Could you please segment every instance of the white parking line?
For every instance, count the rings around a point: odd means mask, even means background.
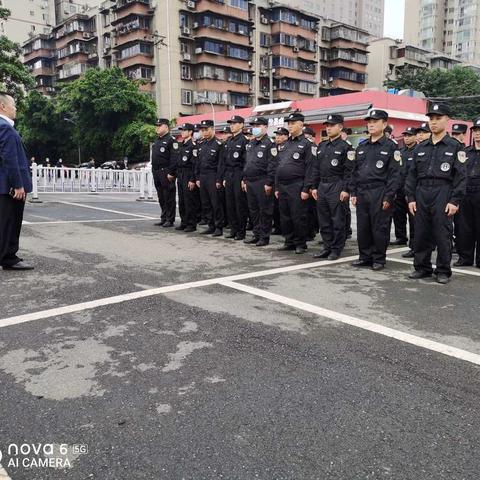
[[[333,320],[401,341],[471,363],[480,365],[480,355],[454,347],[400,331],[351,316],[306,303],[253,287],[229,281],[222,281],[218,284],[237,290],[308,312]]]
[[[24,221],[23,223],[27,225],[55,225],[59,224],[82,223],[87,223],[120,222],[126,222],[145,221],[150,220],[150,217],[143,218],[130,218],[114,219],[92,220],[76,220],[54,221],[50,221],[28,222]]]
[[[130,213],[125,212],[116,210],[102,208],[78,203],[63,201],[58,201],[57,203],[63,204],[80,207],[90,209],[96,210],[125,215],[142,218],[155,220],[157,218],[145,215]]]
[[[334,261],[325,260],[311,263],[293,265],[266,270],[204,280],[137,291],[129,293],[56,308],[0,319],[0,328],[28,322],[67,314],[124,302],[182,290],[207,286],[217,284],[223,281],[235,281],[290,272],[307,269],[350,262],[358,258],[358,255],[338,259]],[[395,253],[408,250],[405,248],[392,249],[390,253]]]
[[[474,276],[479,276],[480,278],[480,270],[476,271],[472,270],[468,270],[456,268],[452,268],[452,272],[462,274]],[[413,262],[408,260],[390,257],[386,257],[388,261],[410,265],[412,268],[413,266]],[[435,265],[432,267],[435,268]]]

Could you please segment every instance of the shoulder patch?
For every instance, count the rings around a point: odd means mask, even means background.
[[[172,145],[175,150],[176,150],[180,147],[179,146],[177,142],[173,142],[173,143]]]
[[[466,155],[465,151],[459,151],[457,154],[458,161],[463,164],[464,163],[466,162]]]
[[[316,145],[312,145],[311,149],[312,151],[312,153],[314,156],[317,155],[317,147]]]
[[[353,150],[351,150],[347,152],[347,156],[348,160],[353,161],[355,160],[356,152]]]
[[[272,156],[277,156],[278,152],[277,148],[271,148],[271,152]]]
[[[400,151],[399,150],[395,150],[394,155],[394,159],[402,165],[402,156]]]

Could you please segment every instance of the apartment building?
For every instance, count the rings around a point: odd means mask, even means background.
[[[480,24],[480,0],[406,0],[406,7],[404,35],[406,42],[429,50],[441,52],[449,56],[470,64],[480,65]]]
[[[51,92],[55,84],[76,78],[92,66],[103,68],[119,66],[130,79],[143,80],[141,89],[155,97],[159,113],[170,118],[200,113],[225,110],[281,101],[298,100],[363,90],[366,83],[368,32],[268,0],[105,0],[96,8],[72,16],[55,26],[50,37],[32,38],[24,44],[26,62],[37,80],[38,88],[48,86]]]

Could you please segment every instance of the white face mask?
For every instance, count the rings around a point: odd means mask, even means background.
[[[194,132],[193,135],[194,140],[198,140],[202,138],[201,132]]]
[[[256,137],[260,136],[262,133],[262,128],[260,127],[253,127],[252,130],[252,135],[254,135]]]

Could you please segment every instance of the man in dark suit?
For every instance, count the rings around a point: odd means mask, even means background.
[[[0,92],[0,264],[4,270],[29,270],[34,269],[16,255],[19,248],[19,239],[22,225],[24,208],[27,194],[33,190],[28,161],[22,141],[14,126],[14,121],[16,117],[16,107],[14,99],[4,92]]]

